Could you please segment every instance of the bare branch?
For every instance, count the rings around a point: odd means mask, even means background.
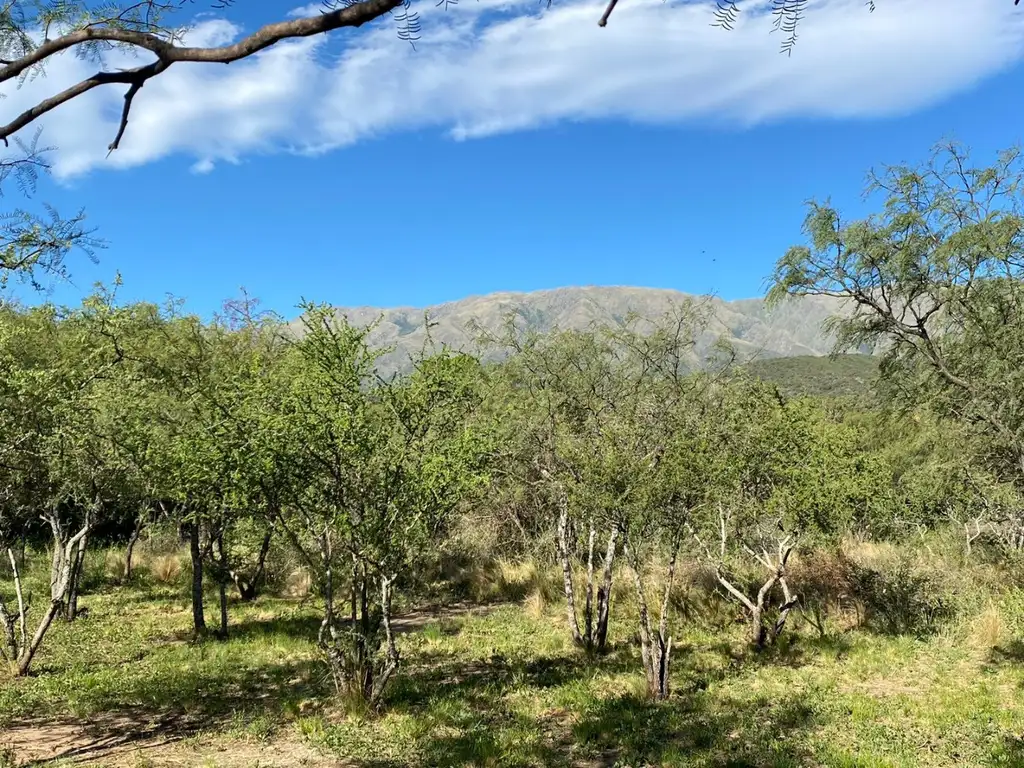
[[[0,68],[0,84],[16,78],[55,55],[81,45],[91,43],[122,43],[154,53],[157,61],[132,70],[117,72],[102,71],[37,104],[0,129],[0,139],[5,140],[53,109],[101,85],[120,83],[130,85],[118,134],[110,148],[115,150],[124,132],[132,99],[146,81],[166,70],[171,64],[180,62],[217,63],[228,64],[248,57],[285,39],[307,37],[345,27],[359,27],[403,5],[404,0],[363,0],[341,8],[314,16],[268,24],[236,43],[217,47],[192,47],[178,46],[153,33],[107,26],[87,26],[43,43],[30,52]]]

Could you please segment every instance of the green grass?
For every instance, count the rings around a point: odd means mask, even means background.
[[[189,643],[190,612],[183,585],[144,586],[100,589],[82,598],[89,615],[71,625],[57,624],[44,646],[35,675],[27,680],[0,680],[0,747],[4,727],[29,717],[59,722],[72,718],[114,722],[123,715],[151,723],[150,734],[176,731],[201,756],[208,743],[245,744],[300,740],[324,753],[326,761],[344,759],[366,766],[441,765],[574,766],[592,765],[909,767],[914,766],[1024,766],[1024,644],[1014,642],[1024,602],[1017,594],[926,639],[884,637],[857,630],[818,639],[800,627],[783,646],[759,656],[743,649],[743,626],[688,626],[676,642],[672,699],[659,705],[646,701],[629,618],[613,613],[612,651],[597,659],[589,658],[568,645],[560,605],[529,611],[517,604],[496,605],[483,612],[440,617],[400,636],[404,665],[387,697],[385,713],[375,718],[345,717],[334,703],[313,645],[317,618],[314,604],[263,597],[253,605],[232,604],[232,638]],[[161,765],[158,751],[147,753],[148,764]],[[215,753],[193,764],[219,764]]]

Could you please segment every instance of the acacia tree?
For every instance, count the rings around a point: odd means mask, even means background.
[[[829,321],[837,337],[836,350],[868,344],[882,348],[881,374],[892,399],[904,405],[923,405],[961,424],[975,439],[976,457],[1000,479],[1024,488],[1024,208],[1024,167],[1019,150],[1003,151],[991,167],[975,167],[962,147],[949,143],[938,146],[929,161],[920,167],[894,166],[873,174],[867,192],[883,196],[879,214],[848,223],[832,205],[812,203],[804,226],[810,244],[791,248],[776,266],[769,301],[778,302],[788,296],[825,295],[847,299],[845,312]]]
[[[529,331],[522,333],[515,326],[515,315],[510,315],[503,336],[481,334],[481,342],[503,347],[513,354],[499,369],[504,394],[510,397],[508,408],[500,413],[502,475],[513,484],[524,483],[536,487],[540,501],[552,512],[557,556],[562,572],[568,627],[574,643],[585,650],[601,652],[606,648],[615,562],[626,501],[638,478],[629,478],[614,466],[609,417],[625,392],[627,382],[619,368],[607,334],[599,330],[555,332],[545,335]],[[582,623],[576,601],[576,569],[579,558],[579,529],[587,533],[583,559],[586,569]],[[605,538],[603,557],[597,561],[597,537]]]
[[[655,400],[657,407],[648,415],[645,438],[634,445],[648,445],[637,469],[646,480],[630,509],[623,550],[632,575],[638,612],[641,655],[649,696],[659,701],[669,697],[672,642],[670,618],[670,600],[675,581],[677,563],[695,516],[699,516],[716,491],[714,470],[718,413],[708,392],[715,384],[720,371],[712,371],[676,378],[666,392]],[[656,614],[651,610],[646,579],[649,567],[659,554],[667,558]]]
[[[161,444],[150,459],[159,500],[172,500],[189,535],[192,576],[193,627],[197,638],[205,634],[204,576],[208,570],[217,583],[220,608],[220,636],[227,636],[229,586],[235,585],[242,600],[254,600],[262,583],[272,535],[272,515],[257,460],[259,453],[253,421],[265,378],[272,376],[283,349],[276,317],[256,311],[256,302],[244,295],[240,300],[226,303],[224,313],[205,324],[198,317],[180,315],[178,303],[172,302],[156,320],[155,332],[138,354],[162,392]],[[252,553],[236,539],[241,531],[254,533],[258,542]]]
[[[7,654],[16,674],[26,674],[53,620],[64,610],[69,620],[77,614],[77,594],[88,537],[96,523],[116,499],[123,475],[112,427],[109,405],[118,385],[123,358],[117,339],[131,315],[112,306],[112,295],[102,291],[87,299],[78,311],[60,310],[48,305],[23,314],[8,312],[5,319],[15,326],[5,330],[3,355],[5,410],[5,507],[0,517],[13,518],[14,525],[0,525],[9,537],[32,516],[41,517],[51,532],[50,597],[31,637],[28,628],[29,604],[22,593],[19,570],[9,540],[5,542],[14,580],[18,607],[16,615],[4,605],[0,613],[5,629]]]
[[[277,407],[265,413],[264,434],[292,478],[279,508],[279,523],[316,578],[324,606],[318,641],[338,690],[353,705],[376,709],[401,660],[392,623],[396,595],[416,562],[426,555],[449,516],[484,479],[480,473],[485,452],[466,420],[479,399],[479,364],[471,357],[443,352],[414,360],[414,371],[404,379],[384,380],[375,374],[375,361],[381,352],[370,349],[365,340],[370,329],[352,327],[325,307],[305,305],[305,334],[290,348],[290,370]],[[348,587],[347,621],[339,596]]]

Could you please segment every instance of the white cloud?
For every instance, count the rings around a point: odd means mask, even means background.
[[[208,158],[203,158],[192,165],[190,170],[197,175],[209,174],[215,167],[214,161]]]
[[[441,11],[425,0],[414,0],[422,16],[423,33],[416,50],[396,39],[393,20],[384,19],[366,30],[350,30],[279,44],[250,59],[228,66],[179,64],[148,83],[136,98],[131,122],[120,149],[107,157],[106,147],[115,132],[123,93],[115,88],[98,89],[45,117],[45,143],[58,146],[55,173],[65,180],[98,167],[130,167],[178,152],[188,158],[194,172],[209,172],[217,161],[236,162],[246,154],[277,151],[317,152],[345,146],[380,133],[428,127],[465,139],[570,120],[610,118],[661,124],[705,119],[745,125],[794,116],[861,118],[905,113],[927,106],[1015,62],[1024,52],[1024,14],[1004,0],[885,0],[870,14],[861,0],[811,0],[793,57],[779,55],[779,33],[770,34],[765,4],[746,10],[734,32],[710,27],[711,5],[691,0],[622,0],[606,29],[596,26],[605,0],[555,0],[550,9],[539,11],[535,0],[479,0]],[[47,73],[0,102],[6,119],[96,68],[67,55],[53,62]],[[223,44],[243,31],[222,19],[200,21],[189,36],[189,44]],[[111,57],[109,66],[132,66],[142,61]]]

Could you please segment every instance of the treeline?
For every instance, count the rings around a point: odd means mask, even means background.
[[[989,186],[1004,190],[1014,156],[997,168],[966,172],[962,162],[921,195],[922,172],[895,168],[883,216],[845,226],[833,210],[814,206],[807,221],[812,247],[794,249],[779,263],[773,296],[819,292],[847,295],[856,308],[835,326],[844,344],[884,343],[879,404],[871,408],[838,400],[788,397],[735,364],[725,344],[697,355],[712,320],[704,303],[681,304],[661,318],[629,318],[617,327],[536,335],[512,316],[501,334],[480,333],[480,344],[509,353],[500,365],[428,343],[401,377],[378,376],[369,328],[353,327],[323,306],[305,305],[299,334],[244,299],[229,304],[207,323],[176,305],[120,304],[102,289],[77,308],[0,308],[0,537],[12,586],[0,590],[3,653],[17,675],[27,674],[52,622],[77,616],[85,552],[98,539],[123,543],[130,580],[132,546],[154,520],[172,520],[190,549],[194,633],[207,636],[204,579],[216,583],[220,636],[230,632],[228,593],[254,600],[263,586],[271,543],[286,543],[313,579],[323,612],[317,641],[340,693],[369,707],[378,707],[402,657],[392,624],[395,607],[417,584],[457,528],[487,527],[493,553],[519,555],[549,548],[561,572],[567,632],[584,652],[604,652],[614,612],[629,605],[649,694],[659,700],[669,695],[673,626],[671,593],[679,564],[698,564],[744,613],[754,649],[775,644],[795,607],[812,602],[813,584],[794,581],[791,564],[850,535],[884,539],[951,524],[965,545],[1005,553],[1024,546],[1024,372],[1024,349],[1018,268],[1024,228],[1013,213],[977,208]],[[50,560],[49,597],[28,599],[21,580],[27,558],[44,545]]]

